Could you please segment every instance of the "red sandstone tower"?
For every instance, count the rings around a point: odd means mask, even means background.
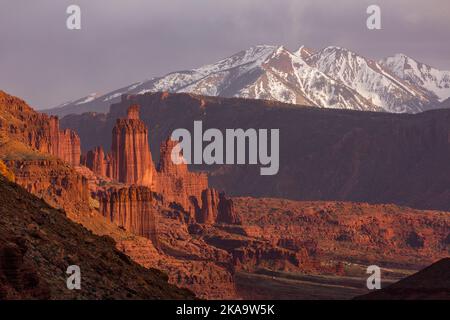
[[[120,182],[128,184],[134,184],[146,186],[152,186],[154,182],[155,168],[152,159],[148,142],[148,130],[144,122],[139,119],[139,105],[131,105],[128,110],[127,118],[118,119],[116,125],[113,130],[112,147],[111,151],[112,177]]]

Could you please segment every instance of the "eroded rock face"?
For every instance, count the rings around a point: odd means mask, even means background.
[[[101,146],[97,147],[93,150],[88,151],[86,155],[85,162],[85,166],[89,168],[96,174],[100,176],[107,176],[107,166],[108,166],[103,149]]]
[[[15,182],[20,185],[29,192],[42,198],[54,207],[63,209],[69,212],[89,212],[89,190],[86,178],[78,173],[61,160],[57,159],[37,159],[35,160],[11,160],[5,161],[6,165],[15,173]]]
[[[192,220],[200,223],[213,224],[217,222],[226,223],[237,223],[241,222],[233,209],[232,201],[227,199],[216,191],[208,187],[208,178],[206,174],[189,171],[181,153],[172,153],[177,142],[170,139],[165,140],[160,146],[160,159],[157,170],[154,166],[148,144],[148,131],[143,121],[139,120],[139,106],[133,105],[128,108],[126,118],[118,119],[113,131],[112,147],[111,154],[105,155],[102,148],[98,147],[87,153],[85,162],[87,167],[92,170],[95,174],[108,177],[124,184],[146,186],[161,195],[164,203],[182,207],[190,216]],[[176,164],[173,159],[179,160]]]
[[[79,166],[80,164],[81,149],[80,148],[80,139],[76,133],[68,129],[59,132],[58,157],[63,160],[67,162],[73,166]]]
[[[234,204],[232,199],[230,199],[226,198],[224,193],[220,193],[219,196],[219,202],[218,209],[217,222],[221,223],[232,224],[241,224],[241,218],[239,214],[234,208]]]
[[[372,205],[365,203],[333,202],[301,202],[281,199],[263,198],[258,199],[250,198],[233,198],[236,208],[241,213],[247,234],[254,237],[263,238],[291,251],[306,249],[310,257],[334,256],[338,261],[342,257],[362,261],[368,265],[378,263],[382,261],[415,266],[430,263],[448,255],[449,246],[445,242],[449,234],[450,219],[447,212],[429,211],[423,211],[392,205]],[[339,273],[337,268],[335,274]]]
[[[19,141],[39,152],[51,154],[74,166],[80,165],[80,156],[81,152],[80,145],[80,140],[77,134],[73,130],[67,129],[60,131],[58,118],[54,116],[49,116],[35,112],[22,100],[0,91],[0,133],[11,139]]]
[[[178,142],[168,139],[162,143],[160,149],[160,160],[158,168],[157,176],[156,191],[162,194],[166,202],[172,202],[177,203],[181,206],[194,217],[196,208],[194,204],[192,203],[191,198],[195,198],[197,202],[201,201],[203,191],[208,188],[208,180],[207,175],[203,173],[189,172],[186,164],[181,161],[183,155],[175,153],[174,158],[180,160],[179,164],[174,164],[172,157],[172,151]]]
[[[145,124],[139,118],[139,107],[135,105],[130,107],[127,118],[122,118],[117,120],[116,125],[113,130],[112,146],[111,153],[112,174],[111,178],[123,183],[150,186],[153,184],[155,170],[148,143],[148,130]]]
[[[238,213],[234,210],[233,201],[227,198],[224,193],[220,193],[214,189],[209,188],[202,191],[200,204],[198,203],[197,198],[191,198],[191,202],[195,208],[195,221],[199,223],[208,224],[222,223],[227,224],[241,224],[241,219]]]
[[[105,191],[98,191],[96,197],[99,201],[100,205],[99,210],[104,216],[117,225],[133,233],[147,238],[151,240],[155,246],[157,246],[156,215],[156,204],[155,195],[148,187],[140,186],[127,186],[125,187],[111,188]]]

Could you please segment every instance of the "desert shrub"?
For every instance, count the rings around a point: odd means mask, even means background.
[[[1,159],[0,162],[0,174],[4,176],[9,180],[13,182],[15,181],[15,177],[13,172],[9,170],[9,169]]]

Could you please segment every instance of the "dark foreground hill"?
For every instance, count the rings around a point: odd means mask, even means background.
[[[436,110],[414,115],[365,112],[309,108],[259,100],[204,97],[186,94],[150,93],[136,96],[123,96],[120,103],[112,105],[109,114],[88,113],[81,115],[70,115],[61,120],[61,127],[74,129],[81,137],[84,152],[100,144],[109,151],[111,132],[117,118],[124,116],[129,105],[137,102],[141,107],[141,117],[149,128],[149,140],[154,160],[159,158],[159,145],[176,128],[186,128],[192,132],[194,119],[203,121],[203,132],[208,128],[217,128],[223,131],[228,128],[278,128],[280,132],[280,170],[276,176],[260,176],[260,166],[231,165],[197,166],[193,169],[209,171],[211,185],[232,195],[241,196],[288,198],[295,200],[310,200],[351,201],[375,203],[392,203],[421,209],[450,210],[450,110]]]
[[[380,300],[389,300],[393,299],[398,300],[414,300],[423,299],[432,300],[436,299],[443,300],[450,300],[450,258],[445,258],[418,272],[384,289],[378,290],[366,295],[358,297],[357,299]]]
[[[167,283],[167,276],[160,271],[143,268],[115,249],[112,238],[96,236],[83,227],[69,220],[62,211],[54,209],[38,198],[28,193],[17,185],[8,181],[0,174],[0,300],[7,299],[190,299],[194,297],[188,290],[180,289]],[[67,277],[66,270],[69,265],[78,265],[81,269],[81,290],[68,290],[66,282]]]

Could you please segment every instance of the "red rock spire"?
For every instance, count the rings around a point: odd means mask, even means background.
[[[112,147],[111,151],[112,171],[112,178],[124,183],[152,186],[155,170],[150,151],[148,141],[148,130],[144,122],[139,119],[139,105],[133,105],[128,110],[127,118],[118,119],[116,125],[113,130]]]

